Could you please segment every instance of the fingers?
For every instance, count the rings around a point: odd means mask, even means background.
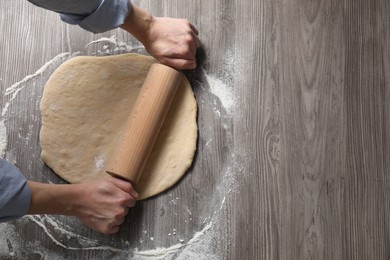
[[[196,53],[197,47],[195,41],[191,40],[193,39],[189,37],[186,38],[188,39],[183,40],[184,44],[182,43],[179,47],[172,49],[164,55],[160,57],[159,58],[160,62],[166,65],[179,69],[192,69],[196,68],[197,65],[195,55],[196,57]]]
[[[114,226],[110,228],[105,232],[102,233],[106,234],[113,234],[118,232],[120,228],[120,226]]]
[[[167,63],[169,63],[173,66],[180,69],[192,69],[196,68],[196,52],[197,50],[201,45],[200,41],[196,34],[197,34],[197,31],[192,34],[187,36],[183,41],[180,48],[176,48],[177,52],[173,54],[167,59]]]
[[[189,34],[191,35],[192,41],[195,47],[195,48],[199,48],[201,46],[200,41],[198,37],[199,33],[197,29],[196,29],[194,25],[193,26],[190,22],[186,21],[188,22],[188,27],[189,25],[190,32]]]
[[[196,48],[200,48],[201,47],[201,43],[198,37],[196,37],[195,40]]]
[[[120,225],[104,225],[94,228],[93,229],[101,233],[109,235],[109,234],[113,234],[118,232],[120,229]]]
[[[161,62],[164,64],[178,69],[192,69],[196,68],[196,61],[194,60],[190,60],[178,58],[171,58],[169,59],[165,59]]]
[[[129,194],[135,199],[136,199],[140,196],[139,195],[134,189],[131,183],[131,182],[120,179],[112,176],[107,176],[109,177],[111,182],[116,186],[125,192]]]
[[[102,219],[96,219],[94,223],[90,223],[90,227],[101,233],[107,234],[111,234],[116,233],[119,231],[120,227],[124,222],[127,215],[129,211],[129,207],[116,207],[116,211],[115,209],[111,209],[112,211],[110,215]]]
[[[198,31],[192,24],[187,21],[190,29],[190,32],[184,37],[182,45],[182,53],[179,53],[178,58],[181,54],[181,56],[186,58],[189,60],[194,60],[195,62],[196,51],[201,45],[200,41],[198,37],[199,32]]]
[[[194,69],[198,66],[197,65],[196,61],[192,60],[173,58],[169,58],[171,59],[163,58],[165,59],[160,59],[160,62],[165,65],[169,66],[176,69],[183,70],[189,70]]]
[[[127,208],[131,208],[135,206],[136,204],[136,200],[131,196],[129,196],[126,200],[125,198],[123,205]]]
[[[124,222],[125,221],[125,217],[115,218],[114,217],[108,218],[97,218],[93,216],[91,216],[87,218],[80,218],[80,219],[83,224],[96,231],[105,234],[111,234],[115,233],[119,231],[120,227]]]
[[[196,58],[195,58],[197,50],[201,45],[201,43],[198,37],[199,33],[195,26],[185,19],[181,19],[161,17],[154,17],[148,36],[148,40],[144,42],[145,48],[151,55],[164,64],[179,69],[192,69],[196,68]]]
[[[139,195],[134,189],[131,189],[130,192],[131,196],[136,199],[140,196]]]
[[[193,34],[186,34],[176,38],[177,42],[173,45],[165,49],[163,53],[157,56],[158,60],[162,63],[179,69],[194,69],[196,66],[196,57],[195,59],[197,49],[200,44],[199,39]]]
[[[123,207],[127,210],[130,207],[134,207],[136,204],[136,198],[140,197],[139,196],[138,193],[134,190],[131,183],[127,181],[119,179],[120,178],[111,177],[112,179],[111,178],[112,183],[122,191],[124,191],[122,193],[118,193],[117,197],[118,205]],[[127,211],[125,215],[124,216],[126,215],[128,211]]]
[[[197,29],[190,23],[189,24],[189,25],[191,29],[195,34],[197,36],[199,33]]]
[[[133,188],[132,184],[127,181],[107,175],[103,177],[95,180],[91,183],[86,183],[80,184],[82,195],[86,194],[89,196],[82,196],[74,213],[81,221],[89,227],[101,233],[110,234],[118,232],[120,226],[125,220],[125,218],[129,211],[129,208],[135,206],[138,193]]]
[[[96,231],[98,231],[105,234],[113,234],[118,232],[120,228],[120,227],[124,222],[127,215],[129,211],[129,207],[125,207],[120,209],[114,214],[114,216],[108,219],[107,219],[106,223],[102,223],[102,226]]]
[[[201,44],[200,41],[198,37],[199,33],[197,29],[190,23],[189,24],[189,25],[193,34],[193,40],[195,44],[195,47],[198,48],[202,45]]]
[[[192,38],[191,41],[188,42],[187,47],[188,45],[187,50],[188,54],[190,54],[189,58],[195,60],[195,57],[197,49],[200,47],[200,43],[198,38],[196,37],[194,38]]]

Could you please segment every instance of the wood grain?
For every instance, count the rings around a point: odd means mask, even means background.
[[[389,10],[389,4],[384,1],[374,1],[367,4],[361,1],[353,2],[348,0],[347,9],[349,14],[346,18],[345,32],[350,32],[346,40],[345,87],[345,102],[348,118],[346,125],[348,134],[347,139],[347,170],[348,174],[346,180],[344,227],[345,235],[345,246],[346,250],[344,256],[348,258],[372,258],[385,259],[389,257],[389,224],[388,219],[389,213],[388,208],[389,176],[388,172],[389,162],[389,112],[388,107],[389,87],[387,79],[389,74],[388,68],[385,64],[388,57],[388,40],[389,30],[387,24],[389,20],[385,12]]]
[[[141,203],[131,210],[120,232],[112,236],[103,236],[85,228],[73,218],[56,216],[40,218],[35,216],[0,226],[7,236],[0,238],[0,247],[7,243],[8,252],[0,252],[3,259],[43,259],[57,256],[61,259],[133,259],[136,255],[135,247],[140,251],[176,245],[183,238],[185,247],[170,255],[168,259],[390,259],[390,189],[389,185],[390,115],[390,2],[383,0],[244,0],[240,1],[138,0],[135,3],[157,15],[188,18],[200,31],[204,61],[196,70],[187,73],[197,98],[199,108],[198,121],[199,131],[198,150],[192,168],[176,186],[163,194]],[[104,41],[88,45],[91,41],[113,36],[119,41],[134,46],[139,44],[132,37],[119,30],[95,36],[74,26],[62,24],[57,15],[32,6],[25,1],[0,1],[0,41],[1,103],[4,112],[5,104],[10,104],[4,116],[8,139],[6,158],[16,163],[28,178],[46,182],[63,182],[40,162],[38,136],[40,124],[38,106],[44,84],[51,72],[63,61],[59,58],[42,73],[19,85],[21,90],[15,95],[5,95],[5,90],[38,70],[60,53],[103,55],[105,50],[113,50],[114,44]],[[87,249],[95,240],[97,246],[110,246],[121,251]],[[208,225],[199,240],[191,245],[186,244]]]

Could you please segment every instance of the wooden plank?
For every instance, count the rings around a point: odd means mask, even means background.
[[[388,43],[389,31],[387,26],[389,19],[386,13],[389,11],[389,3],[385,1],[372,1],[368,3],[363,1],[346,1],[345,32],[348,32],[346,40],[345,89],[345,103],[347,111],[347,167],[348,173],[346,177],[345,188],[344,234],[345,248],[344,258],[368,258],[385,259],[389,257],[389,224],[388,219],[389,213],[389,176],[388,172],[389,162],[389,112],[388,108],[389,96],[389,85],[387,80],[389,76],[387,61],[389,50]]]

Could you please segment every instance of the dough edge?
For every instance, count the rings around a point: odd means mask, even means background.
[[[106,63],[116,59],[119,63],[123,62],[126,64],[133,62],[139,62],[144,63],[143,70],[147,72],[147,68],[152,64],[156,62],[153,58],[136,54],[121,54],[123,55],[105,56],[101,57],[79,56],[71,59],[62,64],[52,75],[46,85],[40,106],[42,115],[42,126],[40,135],[42,151],[41,156],[43,161],[58,175],[69,182],[74,183],[82,182],[90,179],[84,179],[84,175],[74,176],[63,172],[64,168],[71,167],[65,163],[58,165],[58,157],[51,155],[52,150],[45,141],[48,135],[47,122],[53,119],[48,118],[47,112],[52,104],[49,100],[54,98],[51,92],[51,86],[58,84],[59,78],[64,77],[65,72],[71,68],[77,67],[81,64],[87,64],[97,62],[101,62]],[[159,184],[147,185],[145,189],[136,184],[135,186],[139,191],[140,195],[139,199],[145,199],[155,195],[164,191],[172,186],[181,179],[191,165],[196,151],[197,135],[197,126],[196,122],[197,112],[197,107],[195,98],[188,80],[184,79],[181,86],[185,91],[186,98],[190,112],[186,117],[188,117],[188,124],[186,128],[189,137],[184,143],[180,139],[178,147],[184,146],[186,152],[180,159],[180,170],[176,171],[177,165],[165,166],[167,172],[172,170],[173,174],[168,174],[157,183]],[[96,178],[106,173],[104,171],[94,175]],[[142,184],[142,176],[140,182]],[[51,114],[57,114],[55,112]]]

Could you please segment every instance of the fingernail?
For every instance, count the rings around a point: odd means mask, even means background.
[[[132,190],[132,193],[133,197],[138,198],[139,196],[139,194],[134,190]]]

